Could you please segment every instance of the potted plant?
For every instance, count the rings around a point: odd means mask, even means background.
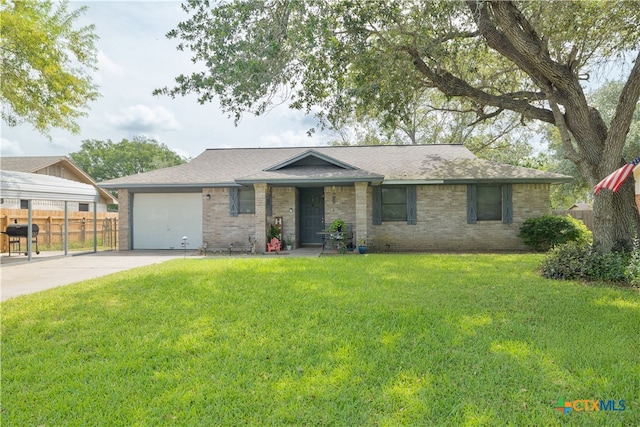
[[[277,226],[273,225],[271,225],[267,231],[267,241],[270,242],[273,238],[277,238],[279,240],[281,239],[280,234],[280,230]]]
[[[343,229],[345,225],[345,221],[341,219],[336,219],[330,224],[329,231],[332,232],[341,232]]]
[[[360,239],[358,243],[358,250],[360,254],[365,254],[367,250],[366,242],[364,239]]]
[[[288,236],[286,240],[287,241],[282,243],[286,245],[287,252],[292,250],[292,246],[294,241],[292,237],[293,236]]]

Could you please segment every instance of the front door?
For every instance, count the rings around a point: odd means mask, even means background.
[[[300,244],[322,244],[322,234],[317,234],[324,229],[324,188],[300,188],[299,192],[300,236]]]

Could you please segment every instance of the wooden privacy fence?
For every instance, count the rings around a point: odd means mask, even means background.
[[[64,249],[65,230],[64,211],[50,210],[32,210],[32,223],[39,225],[38,243],[41,251],[46,250],[58,251]],[[93,212],[68,212],[68,236],[69,250],[92,250],[94,241],[94,219]],[[100,250],[116,250],[118,239],[118,214],[113,212],[97,212],[97,245]],[[22,224],[28,224],[28,209],[2,209],[0,213],[0,227],[3,232],[9,224],[16,222]],[[1,253],[8,252],[8,235],[2,234],[0,240]]]
[[[566,216],[568,215],[572,217],[583,221],[589,230],[593,231],[594,225],[594,219],[592,210],[554,210],[553,214],[557,215]]]

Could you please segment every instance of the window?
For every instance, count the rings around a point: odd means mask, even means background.
[[[477,214],[476,221],[488,221],[495,220],[499,221],[502,220],[502,195],[501,186],[493,185],[478,185],[477,187],[476,210]]]
[[[20,209],[28,209],[28,200],[20,200]]]
[[[382,187],[382,221],[407,221],[407,198],[406,187]]]
[[[409,186],[374,186],[372,190],[373,220],[373,225],[380,225],[383,221],[388,222],[396,222],[405,221],[410,225],[415,225],[417,221],[416,185]]]
[[[496,185],[484,185],[470,184],[467,188],[467,223],[474,224],[478,221],[501,221],[504,223],[512,223],[512,187],[510,184]]]
[[[240,188],[238,193],[239,207],[239,214],[255,214],[255,192],[253,188]]]
[[[89,212],[89,204],[87,203],[79,203],[79,211],[82,212]]]
[[[229,200],[230,216],[237,216],[240,214],[255,214],[255,190],[252,188],[242,188],[232,187],[229,191]]]

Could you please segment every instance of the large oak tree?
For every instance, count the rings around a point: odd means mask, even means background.
[[[508,111],[519,115],[522,122],[539,121],[555,125],[562,136],[564,153],[591,186],[628,160],[622,157],[625,138],[640,95],[640,9],[635,1],[586,1],[532,2],[528,1],[344,0],[247,0],[213,2],[194,0],[182,4],[190,17],[167,35],[181,40],[178,49],[191,49],[194,62],[202,65],[202,71],[176,77],[176,86],[156,91],[173,96],[196,92],[203,103],[217,97],[225,110],[238,119],[243,112],[262,114],[275,103],[289,101],[292,108],[321,110],[320,119],[335,120],[338,115],[365,107],[387,112],[390,117],[405,108],[409,99],[421,87],[437,89],[450,98],[458,98],[474,108],[479,120],[496,117]],[[596,196],[594,241],[604,251],[629,243],[639,230],[640,218],[635,208],[632,184],[625,185],[617,195],[607,190]],[[584,94],[589,79],[609,64],[618,64],[618,72],[626,72],[624,88],[608,126]]]

